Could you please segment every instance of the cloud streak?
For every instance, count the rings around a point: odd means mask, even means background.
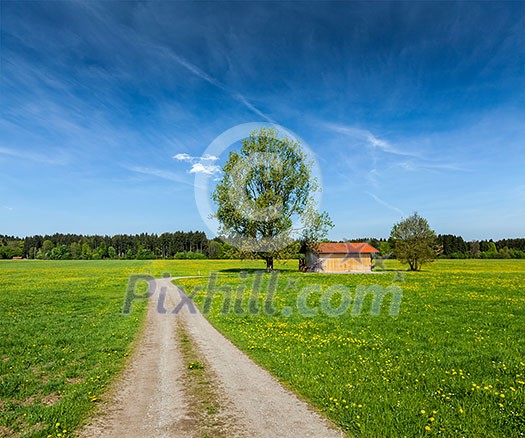
[[[368,192],[365,193],[368,195],[375,201],[381,205],[397,213],[402,217],[406,216],[405,215],[403,211],[399,208],[378,197],[378,196],[372,193]]]
[[[178,153],[172,157],[175,158],[173,159],[180,161],[193,162],[200,161],[198,162],[207,161],[217,161],[218,157],[209,154],[205,154],[201,156],[192,156],[186,153]]]
[[[13,149],[0,146],[0,155],[6,156],[19,159],[23,161],[29,161],[53,165],[64,165],[67,163],[67,159],[63,156],[59,156],[55,158],[51,158],[37,153],[25,151],[20,151]]]
[[[124,165],[123,167],[130,171],[159,178],[173,182],[181,183],[190,186],[194,186],[194,184],[188,181],[185,176],[175,172],[154,168],[149,167],[137,166]]]
[[[374,187],[378,188],[380,185],[380,176],[387,170],[400,169],[406,172],[421,172],[421,171],[438,173],[447,171],[458,172],[466,172],[471,171],[461,163],[451,162],[444,162],[438,159],[427,158],[424,154],[405,150],[385,139],[379,137],[370,131],[365,129],[328,122],[321,122],[322,126],[329,131],[349,138],[354,142],[353,145],[364,145],[364,149],[367,153],[368,159],[365,164],[367,171],[365,174],[367,181]],[[406,142],[409,144],[424,144],[424,142],[416,141],[413,139]]]
[[[436,172],[445,170],[461,172],[468,172],[472,170],[465,167],[457,164],[451,163],[438,163],[434,164],[430,162],[430,163],[411,161],[404,161],[397,163],[392,167],[398,167],[404,170],[409,171],[416,171],[423,170],[436,171]]]
[[[324,123],[325,128],[334,132],[362,141],[364,141],[367,146],[374,150],[379,150],[386,153],[401,156],[420,157],[420,155],[413,152],[407,152],[395,147],[389,142],[379,138],[367,130],[358,128],[330,123]]]

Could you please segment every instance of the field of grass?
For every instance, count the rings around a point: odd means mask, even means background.
[[[525,429],[525,261],[495,260],[441,261],[425,267],[423,272],[397,274],[395,262],[391,262],[386,273],[375,275],[345,275],[299,274],[291,264],[276,277],[265,274],[261,277],[253,273],[224,272],[218,277],[213,301],[204,279],[179,280],[189,294],[196,290],[195,301],[209,309],[208,319],[224,334],[282,381],[312,403],[352,436],[374,437],[381,436],[397,437],[438,436],[499,437],[524,436]],[[386,297],[379,316],[369,315],[371,297],[366,298],[361,315],[353,317],[351,309],[335,318],[321,311],[322,297],[332,285],[344,286],[355,295],[356,287],[375,284],[386,287],[394,283],[403,289],[399,315],[389,316],[390,300]],[[302,315],[298,310],[297,296],[309,285],[319,285],[320,289],[311,289],[307,296],[307,310],[318,308],[315,315]],[[265,297],[275,291],[272,305],[265,306]],[[335,293],[331,302],[332,308],[342,305]],[[273,306],[276,314],[270,315]]]
[[[131,350],[133,340],[140,329],[144,317],[145,300],[138,300],[133,303],[131,315],[125,316],[121,314],[129,276],[133,274],[149,274],[160,277],[165,271],[174,275],[203,274],[211,269],[220,270],[233,266],[231,262],[201,261],[197,262],[129,261],[12,261],[0,261],[0,436],[10,436],[13,432],[32,437],[69,436],[93,410],[108,387],[109,382],[121,371]],[[139,283],[138,294],[146,290],[146,283]],[[243,262],[246,267],[253,267],[255,262]]]
[[[119,317],[128,275],[144,269],[144,262],[109,263],[105,262],[59,262],[5,261],[0,263],[0,436],[8,436],[12,432],[19,432],[26,436],[67,436],[92,409],[110,381],[122,368],[130,351],[131,342],[141,325],[145,303],[137,303],[129,317]]]
[[[298,273],[294,262],[276,264],[280,275],[258,274],[253,269],[264,267],[261,261],[2,261],[0,267],[0,437],[12,431],[35,437],[68,436],[90,415],[111,380],[122,370],[144,317],[145,300],[134,301],[131,316],[120,314],[130,274],[208,275],[211,270],[219,273],[214,287],[208,292],[208,278],[178,280],[201,307],[209,307],[208,318],[224,335],[353,436],[523,436],[525,425],[525,261],[495,260],[440,261],[425,268],[424,272],[397,274],[395,262],[387,266],[391,270],[379,275],[327,275]],[[346,287],[351,293],[358,286],[375,284],[385,288],[395,283],[404,291],[398,316],[389,316],[390,299],[386,297],[379,316],[369,316],[370,298],[365,301],[362,314],[352,316],[352,308],[337,317],[327,315],[319,305],[338,307],[337,293],[327,303],[326,292],[330,286]],[[317,314],[309,316],[298,312],[297,295],[304,297],[307,310],[318,308]],[[313,284],[307,296],[299,293]],[[213,291],[213,300],[206,298]]]

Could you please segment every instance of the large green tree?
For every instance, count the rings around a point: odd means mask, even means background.
[[[436,234],[430,227],[428,221],[416,213],[411,216],[394,225],[391,233],[391,237],[394,242],[394,255],[401,261],[409,264],[410,270],[415,271],[419,271],[424,263],[433,261],[439,253]]]
[[[268,272],[272,270],[274,259],[288,255],[289,249],[294,239],[302,234],[305,239],[317,239],[324,235],[332,225],[327,213],[318,214],[313,201],[315,193],[319,191],[318,182],[312,175],[312,162],[308,160],[299,143],[286,136],[281,136],[273,129],[261,128],[250,133],[249,137],[244,139],[240,151],[231,152],[227,161],[222,170],[223,174],[212,196],[217,205],[216,217],[222,225],[221,232],[228,243],[237,247],[246,255],[251,255],[265,259]]]

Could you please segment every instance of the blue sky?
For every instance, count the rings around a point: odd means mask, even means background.
[[[0,170],[0,234],[28,235],[59,232],[112,234],[200,229],[211,235],[197,208],[194,191],[195,176],[216,171],[227,157],[202,157],[215,138],[236,125],[254,122],[276,123],[296,133],[315,152],[322,174],[322,208],[328,211],[336,225],[331,238],[388,237],[392,224],[417,210],[438,233],[462,234],[466,239],[524,237],[525,221],[525,2],[502,2],[334,2],[12,2],[0,2]]]

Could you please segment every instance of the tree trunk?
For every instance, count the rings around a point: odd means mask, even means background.
[[[272,272],[274,268],[273,263],[273,257],[267,257],[265,258],[266,262],[266,268],[267,272]]]
[[[409,266],[411,271],[419,271],[420,269],[420,265],[418,261],[419,260],[411,260],[413,261],[409,261]]]

